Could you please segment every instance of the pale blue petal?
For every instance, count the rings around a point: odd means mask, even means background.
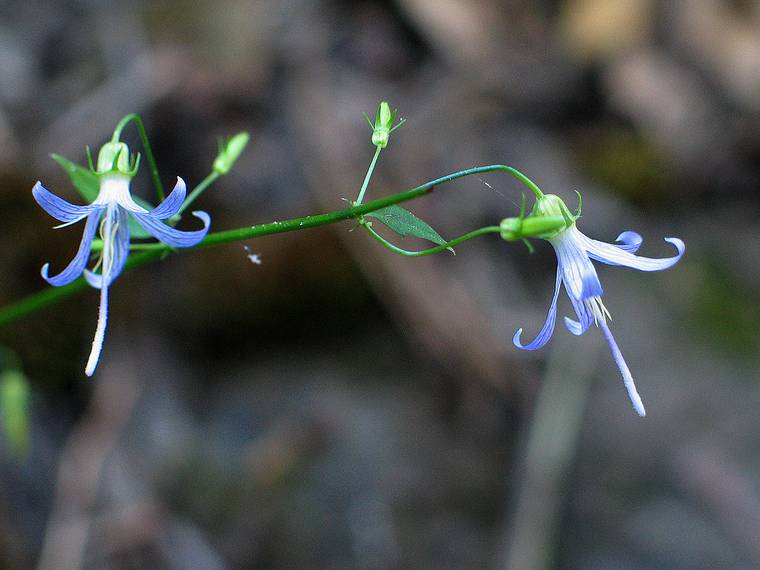
[[[68,224],[77,222],[87,215],[99,206],[83,206],[73,204],[61,198],[50,192],[38,181],[32,189],[33,196],[37,203],[50,215],[60,221]]]
[[[583,278],[583,286],[581,299],[587,299],[591,297],[599,296],[603,296],[603,288],[595,270],[594,272],[585,274]]]
[[[579,336],[583,334],[588,328],[588,324],[585,325],[585,327],[575,320],[569,317],[565,316],[564,321],[567,329],[574,335]]]
[[[664,240],[673,245],[678,252],[675,256],[668,258],[656,259],[638,256],[622,249],[616,245],[602,242],[583,236],[583,242],[589,256],[594,259],[610,265],[623,266],[644,271],[658,271],[670,268],[680,260],[685,250],[685,244],[681,239],[669,237]]]
[[[620,371],[631,402],[635,411],[643,418],[646,414],[645,409],[642,401],[637,391],[634,380],[621,352],[604,319],[599,319],[599,324],[602,329],[609,346],[614,359]]]
[[[113,249],[113,258],[111,271],[109,275],[108,285],[110,286],[122,271],[126,262],[129,252],[130,236],[129,231],[127,211],[122,208],[117,208],[116,217],[117,228],[114,236]],[[103,279],[101,274],[97,274],[85,269],[84,276],[88,283],[95,288],[101,288]]]
[[[564,232],[563,237],[551,242],[556,251],[563,282],[579,321],[565,317],[564,321],[569,331],[576,335],[582,335],[588,328],[593,321],[593,316],[584,302],[587,298],[603,295],[603,290],[595,269],[588,256],[582,248],[582,235],[575,227]]]
[[[583,334],[589,327],[594,320],[594,315],[585,300],[594,297],[601,297],[603,294],[602,286],[596,274],[586,274],[583,283],[583,292],[580,298],[576,298],[569,294],[570,299],[574,309],[579,319],[579,322],[565,316],[565,322],[566,326],[570,332],[578,336]]]
[[[120,208],[117,220],[118,224],[117,230],[115,234],[114,249],[114,258],[113,267],[111,273],[111,283],[122,272],[129,255],[130,237],[128,212]]]
[[[518,348],[526,350],[535,350],[545,345],[551,337],[554,329],[556,319],[558,295],[560,290],[561,278],[561,273],[558,266],[555,284],[555,288],[553,297],[544,326],[532,342],[527,345],[522,345],[520,341],[521,334],[523,329],[518,329],[513,337],[513,344]]]
[[[552,241],[557,256],[559,267],[565,287],[571,299],[584,299],[594,296],[599,296],[604,293],[596,271],[587,254],[580,246],[574,237],[583,235],[576,231],[575,235],[569,234],[571,230],[567,230],[568,237],[561,241]]]
[[[195,245],[205,237],[208,231],[210,224],[210,217],[205,212],[197,211],[192,214],[202,220],[204,224],[204,229],[195,231],[181,231],[173,228],[163,223],[149,213],[144,214],[134,213],[132,214],[142,227],[157,239],[170,246],[175,247],[190,247]]]
[[[577,321],[568,317],[564,317],[564,321],[567,328],[574,335],[579,336],[586,332],[586,331],[594,321],[593,315],[586,304],[581,300],[570,296],[570,299],[579,321]]]
[[[97,228],[100,217],[100,210],[89,213],[82,238],[77,254],[65,269],[57,275],[52,277],[48,277],[49,263],[47,263],[42,267],[41,272],[42,277],[50,284],[56,286],[60,286],[68,284],[80,276],[87,263],[91,249],[92,242]]]
[[[99,273],[95,273],[87,269],[83,270],[83,276],[89,285],[94,288],[100,289],[102,285],[102,278]]]
[[[186,193],[186,185],[183,179],[178,177],[174,188],[168,197],[159,205],[150,212],[151,215],[159,219],[167,219],[177,214],[181,206],[185,199]]]
[[[616,239],[616,247],[621,249],[630,253],[636,253],[643,242],[643,239],[640,234],[629,230],[621,233]]]

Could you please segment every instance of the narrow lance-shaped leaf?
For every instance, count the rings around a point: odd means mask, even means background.
[[[422,220],[409,211],[397,205],[392,205],[367,214],[364,216],[374,218],[381,222],[395,232],[403,237],[410,235],[424,239],[439,245],[442,245],[448,242],[426,222]],[[453,248],[449,248],[453,252]]]
[[[90,170],[73,162],[58,154],[52,154],[51,157],[69,176],[74,186],[84,199],[90,204],[97,198],[100,184],[98,176]]]

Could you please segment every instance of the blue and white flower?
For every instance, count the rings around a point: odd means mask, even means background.
[[[68,226],[85,219],[85,227],[78,251],[66,268],[56,275],[50,277],[48,262],[41,268],[41,275],[52,286],[62,286],[72,282],[83,274],[88,283],[101,291],[98,322],[85,372],[90,377],[94,372],[101,353],[106,327],[108,311],[108,288],[124,268],[129,253],[130,239],[128,220],[130,215],[149,233],[162,242],[173,247],[192,247],[206,237],[210,224],[210,218],[206,212],[197,211],[192,213],[203,222],[203,228],[196,231],[180,231],[162,222],[177,214],[186,196],[186,183],[179,177],[172,192],[160,205],[149,211],[135,202],[130,193],[130,182],[137,170],[137,160],[130,162],[129,151],[125,143],[106,143],[99,153],[97,171],[100,181],[99,193],[92,204],[84,206],[72,204],[51,193],[38,180],[32,191],[35,200],[51,216],[62,222],[57,228]],[[102,251],[92,270],[86,269],[96,231],[102,240]]]
[[[609,328],[607,320],[610,315],[602,300],[603,290],[592,261],[597,261],[610,265],[627,267],[644,271],[658,271],[670,268],[679,261],[685,250],[684,241],[671,237],[664,239],[676,248],[677,254],[671,258],[653,259],[635,255],[643,240],[639,234],[628,230],[617,237],[617,244],[610,244],[591,239],[578,230],[575,223],[578,216],[572,216],[560,198],[554,195],[545,195],[537,200],[532,216],[559,221],[550,232],[535,237],[543,237],[552,245],[557,255],[558,265],[553,297],[544,326],[533,341],[525,345],[521,342],[522,328],[518,329],[513,338],[514,346],[526,350],[535,350],[545,345],[551,337],[555,326],[560,285],[563,284],[577,316],[578,320],[565,317],[565,323],[570,332],[581,336],[593,323],[601,329],[608,343],[614,359],[621,373],[629,396],[635,410],[640,416],[645,416],[645,409],[635,386],[634,380],[622,354]],[[521,218],[511,218],[507,227],[513,228]],[[511,234],[504,239],[516,239]]]

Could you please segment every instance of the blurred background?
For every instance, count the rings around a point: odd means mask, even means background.
[[[574,207],[576,189],[584,194],[583,232],[607,242],[629,228],[644,236],[643,256],[671,256],[662,236],[681,236],[689,249],[679,266],[656,275],[600,266],[614,333],[634,374],[649,414],[642,420],[632,411],[607,345],[596,327],[578,339],[559,324],[550,345],[534,353],[515,350],[510,339],[519,326],[531,338],[544,322],[557,264],[550,245],[538,242],[536,254],[491,235],[459,246],[456,253],[417,259],[397,258],[349,223],[176,255],[121,276],[112,289],[109,329],[98,374],[91,380],[82,374],[97,318],[97,291],[89,290],[0,330],[4,371],[0,453],[0,567],[12,569],[439,568],[748,568],[760,566],[760,383],[760,260],[760,2],[755,0],[672,2],[649,0],[463,0],[54,2],[6,0],[0,4],[0,303],[8,303],[45,288],[38,271],[47,260],[60,269],[75,253],[82,227],[53,230],[54,221],[33,202],[30,190],[36,179],[71,201],[79,200],[64,172],[48,157],[53,151],[83,164],[86,144],[99,149],[123,114],[138,112],[146,122],[165,185],[180,174],[192,187],[209,172],[219,136],[250,130],[253,140],[235,168],[198,202],[219,230],[341,208],[356,195],[374,149],[362,114],[387,99],[409,122],[392,136],[368,191],[370,200],[457,170],[496,162],[515,166]],[[517,214],[522,187],[503,174],[462,179],[408,206],[448,238]],[[136,195],[152,198],[145,168],[133,185]],[[138,151],[137,133],[129,126],[126,139]],[[573,310],[563,292],[559,316]]]

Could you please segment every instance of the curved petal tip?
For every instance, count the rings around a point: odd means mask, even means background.
[[[623,232],[614,240],[619,243],[618,247],[630,253],[636,253],[642,244],[643,240],[642,236],[636,232],[628,230]]]
[[[573,334],[577,336],[580,336],[588,329],[583,327],[581,323],[566,316],[565,315],[564,320],[567,329]]]
[[[208,214],[204,211],[194,211],[193,210],[192,215],[198,218],[203,222],[205,229],[209,229],[211,223],[209,214]]]
[[[663,240],[673,245],[676,249],[678,253],[679,259],[683,254],[686,248],[685,243],[680,238],[672,237],[667,237]]]

